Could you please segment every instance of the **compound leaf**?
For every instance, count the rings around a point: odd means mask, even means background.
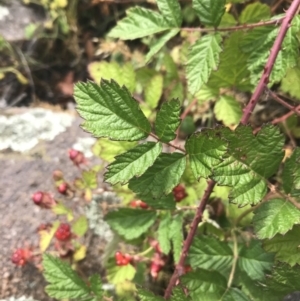
[[[300,163],[300,148],[296,148],[293,152],[292,156],[286,160],[282,176],[283,182],[283,187],[286,193],[287,193],[294,197],[299,197],[300,195],[300,167],[299,169]]]
[[[225,5],[226,1],[224,0],[193,0],[193,7],[202,24],[209,26],[217,27],[220,23],[223,15],[224,15],[225,11]]]
[[[119,183],[126,184],[129,180],[135,176],[139,176],[143,174],[154,162],[163,149],[161,143],[150,142],[146,142],[146,143],[138,145],[132,149],[116,157],[116,160],[107,167],[108,169],[104,176],[105,180],[112,185]]]
[[[53,256],[48,254],[44,254],[43,257],[44,276],[46,280],[50,283],[46,287],[46,291],[50,297],[58,299],[77,299],[86,298],[90,296],[90,290],[86,283],[85,283],[71,267],[68,263],[64,262],[57,258]]]
[[[117,83],[112,80],[111,82],[102,79],[100,86],[92,82],[84,83],[79,83],[75,85],[74,96],[77,103],[77,110],[79,113],[85,120],[82,126],[85,130],[91,133],[96,137],[108,137],[115,140],[124,140],[131,141],[143,139],[147,137],[151,130],[150,124],[139,107],[137,102],[130,94],[126,87],[120,87]]]
[[[113,211],[108,213],[105,217],[105,219],[112,229],[117,232],[121,236],[122,236],[127,240],[131,240],[137,238],[147,231],[153,224],[156,219],[156,212],[150,210],[146,210],[126,208],[121,208],[117,211]]]
[[[129,181],[129,188],[139,195],[141,197],[145,196],[150,195],[154,198],[158,198],[162,196],[170,193],[174,187],[178,184],[183,173],[185,169],[186,163],[186,158],[183,154],[177,153],[168,154],[163,152],[157,159],[154,163],[142,176],[138,178],[134,178]]]
[[[201,176],[206,178],[211,175],[212,168],[218,164],[222,161],[222,157],[226,151],[226,142],[215,135],[215,131],[210,129],[202,130],[201,132],[193,134],[188,140],[186,144],[186,150],[189,157],[190,166],[196,179],[199,179]]]
[[[276,260],[287,263],[292,266],[296,264],[300,264],[300,254],[299,250],[300,240],[300,228],[298,225],[293,227],[293,229],[283,235],[278,234],[270,240],[265,240],[263,244],[265,250],[269,252],[274,252],[276,255]]]
[[[135,7],[127,10],[127,16],[118,22],[116,26],[109,32],[108,36],[114,38],[119,38],[123,40],[131,40],[147,36],[170,29],[173,27],[169,25],[163,17],[163,16],[156,12],[152,10],[147,9],[140,7]]]
[[[169,25],[172,27],[180,27],[182,23],[182,17],[181,8],[179,3],[178,0],[157,0],[157,4],[159,9],[167,23]]]
[[[259,239],[271,238],[278,234],[284,234],[292,228],[294,224],[300,224],[300,213],[298,209],[292,204],[286,200],[282,199],[272,199],[262,204],[259,208],[254,211],[255,214],[253,218],[253,222],[255,231]]]
[[[222,49],[220,45],[222,39],[219,33],[212,35],[207,35],[200,38],[191,48],[188,54],[188,59],[186,68],[188,85],[190,94],[196,94],[201,88],[203,84],[207,83],[212,71],[216,69],[219,63],[219,55]]]
[[[157,135],[162,142],[167,142],[171,141],[175,139],[176,135],[175,131],[176,131],[181,121],[179,117],[181,109],[180,101],[174,99],[170,101],[168,101],[163,103],[160,109],[157,114],[155,124],[155,131]]]

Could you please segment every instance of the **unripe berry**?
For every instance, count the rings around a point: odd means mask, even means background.
[[[53,177],[54,181],[58,181],[63,180],[63,175],[62,171],[58,170],[54,170],[56,171],[53,171]]]
[[[66,194],[68,188],[68,184],[64,182],[60,184],[57,188],[58,192],[62,194]]]
[[[66,241],[70,239],[72,234],[71,232],[70,225],[66,223],[61,223],[59,227],[56,231],[55,233],[55,237],[60,241]]]
[[[32,198],[33,202],[37,205],[40,205],[42,201],[44,193],[40,191],[35,192],[32,196]]]
[[[78,165],[86,163],[86,160],[83,153],[74,149],[70,149],[69,152],[69,157],[73,162],[74,164],[78,166]]]
[[[37,191],[39,192],[35,192],[32,196],[32,199],[35,204],[43,208],[44,208],[48,209],[54,207],[52,206],[56,205],[56,201],[53,198],[51,194],[45,192]]]
[[[130,202],[130,206],[133,208],[135,208],[139,207],[143,209],[148,209],[149,207],[146,203],[140,200],[134,200]]]
[[[12,263],[13,263],[18,266],[24,266],[27,262],[30,257],[31,257],[31,253],[30,251],[26,249],[20,249],[22,248],[15,250],[11,258]]]

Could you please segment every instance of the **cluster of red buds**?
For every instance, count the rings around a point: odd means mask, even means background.
[[[177,186],[173,188],[173,194],[176,202],[180,202],[181,201],[189,195],[186,192],[185,187],[181,184],[180,184],[178,185]]]
[[[125,266],[129,264],[132,259],[131,255],[126,253],[127,254],[124,254],[118,251],[118,252],[115,253],[115,260],[117,265],[120,266]]]
[[[12,255],[11,259],[12,263],[16,265],[21,267],[25,265],[26,263],[32,259],[32,254],[31,250],[23,248],[18,248],[20,249],[15,250],[13,254]]]
[[[148,209],[149,207],[146,203],[141,200],[132,200],[130,203],[130,207],[135,208],[137,208]]]
[[[159,245],[158,241],[154,239],[150,239],[150,245],[155,251],[155,252],[151,259],[150,269],[150,273],[153,278],[156,279],[157,279],[159,273],[165,264],[165,259],[166,259]]]
[[[38,206],[42,208],[49,209],[56,205],[56,202],[51,194],[46,192],[38,191],[32,195],[32,201]]]

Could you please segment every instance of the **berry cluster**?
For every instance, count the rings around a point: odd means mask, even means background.
[[[185,187],[181,184],[180,184],[175,187],[174,186],[173,193],[174,197],[176,202],[180,202],[181,201],[189,195],[186,192]]]
[[[131,255],[127,254],[128,253],[124,254],[119,251],[115,253],[115,257],[116,263],[118,266],[124,266],[128,264],[129,264],[132,259]]]
[[[130,202],[130,206],[133,208],[137,208],[148,209],[149,207],[146,203],[140,200],[134,200]]]
[[[12,263],[16,265],[21,267],[25,265],[29,260],[32,256],[31,251],[27,249],[23,249],[19,248],[20,249],[15,250],[11,258]]]
[[[65,223],[61,223],[58,229],[56,230],[55,235],[56,239],[60,241],[67,241],[71,238],[72,234],[71,229],[69,224]]]

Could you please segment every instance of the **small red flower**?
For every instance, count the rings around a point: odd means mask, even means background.
[[[70,225],[66,223],[61,223],[59,227],[56,231],[55,233],[55,237],[60,241],[66,241],[70,239],[72,235],[70,227]]]

